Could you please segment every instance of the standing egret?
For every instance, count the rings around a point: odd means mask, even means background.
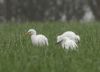
[[[44,46],[44,45],[48,46],[48,41],[47,37],[42,34],[37,35],[36,30],[34,29],[29,29],[27,33],[27,34],[31,35],[32,44],[38,46]]]

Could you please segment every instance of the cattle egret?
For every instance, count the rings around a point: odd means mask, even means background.
[[[63,37],[67,37],[76,42],[76,43],[80,41],[80,36],[75,34],[75,33],[71,31],[68,31],[64,32],[61,36]]]
[[[67,37],[65,37],[59,36],[59,40],[61,44],[62,47],[66,49],[70,49],[68,48],[72,49],[76,49],[78,47],[75,41],[72,40]]]
[[[47,45],[48,47],[48,41],[47,37],[41,34],[37,35],[36,30],[34,29],[29,29],[27,33],[27,34],[31,35],[32,44],[38,46],[42,46]]]

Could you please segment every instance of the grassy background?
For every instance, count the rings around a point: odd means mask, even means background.
[[[70,23],[52,22],[32,22],[34,23],[17,24],[11,23],[5,24],[7,23],[1,23],[0,26],[0,72],[100,72],[100,24],[99,22],[89,23],[79,24],[81,23]],[[76,33],[80,35],[81,39],[80,43],[78,45],[79,47],[77,51],[69,50],[65,50],[59,45],[55,45],[56,41],[56,36],[64,32],[69,30],[73,31]],[[24,33],[28,31],[29,28],[35,28],[38,34],[42,33],[43,34],[47,36],[49,40],[49,46],[47,47],[37,47],[32,45],[30,38],[30,36],[26,36]]]

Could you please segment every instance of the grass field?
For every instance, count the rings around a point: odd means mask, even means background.
[[[89,23],[79,24],[81,23],[70,23],[52,22],[32,22],[34,23],[17,24],[11,23],[5,24],[7,23],[1,23],[0,26],[0,72],[100,72],[100,24],[99,22]],[[64,32],[69,30],[73,31],[76,33],[80,35],[81,39],[80,43],[77,45],[79,46],[78,50],[67,50],[63,49],[60,45],[55,45],[56,41],[56,36]],[[30,36],[26,36],[25,33],[31,28],[35,28],[39,34],[40,33],[41,33],[47,36],[49,40],[49,46],[47,47],[37,47],[32,45],[31,41]]]

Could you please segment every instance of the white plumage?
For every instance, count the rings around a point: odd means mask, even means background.
[[[61,46],[64,48],[69,49],[69,48],[73,49],[77,47],[78,47],[76,43],[80,41],[80,38],[78,34],[77,36],[74,32],[70,31],[66,31],[68,32],[65,32],[62,34],[58,36],[57,37],[57,43],[61,43]]]
[[[68,31],[64,32],[61,36],[70,38],[72,40],[76,42],[76,43],[80,41],[80,36],[75,34],[75,33],[71,31]]]
[[[29,35],[30,33],[32,42],[33,45],[42,46],[47,45],[48,47],[48,41],[47,37],[41,34],[37,35],[36,32],[37,31],[33,29],[29,29],[28,32]]]
[[[63,48],[67,49],[71,48],[69,49],[76,49],[78,47],[76,43],[77,42],[75,42],[67,37],[62,37],[64,38],[60,37],[62,38],[61,44]]]

